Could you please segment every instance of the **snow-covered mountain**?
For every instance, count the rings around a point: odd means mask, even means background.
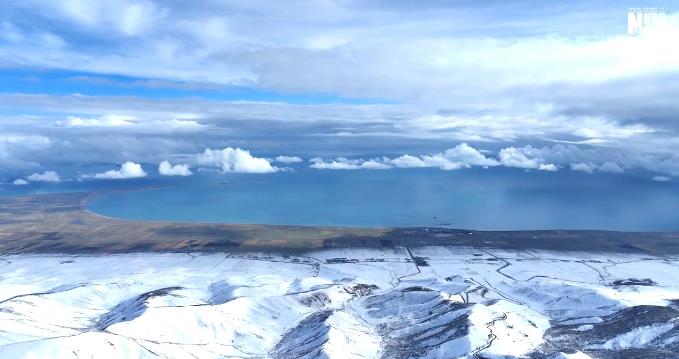
[[[243,253],[203,254],[156,253],[104,255],[5,255],[0,257],[0,358],[159,358],[570,358],[677,358],[679,347],[679,265],[677,258],[635,254],[486,249],[448,246],[431,246],[415,248],[361,249],[330,249],[300,254]]]

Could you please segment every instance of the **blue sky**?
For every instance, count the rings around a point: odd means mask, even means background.
[[[282,102],[296,104],[328,104],[332,103],[355,104],[394,103],[392,101],[370,98],[355,98],[338,96],[331,93],[298,93],[292,92],[288,93],[275,91],[249,86],[238,86],[201,83],[193,83],[157,80],[119,75],[103,75],[57,69],[50,70],[29,68],[6,68],[0,71],[0,92],[5,93],[43,94],[60,95],[82,94],[93,96],[114,96],[122,94],[128,96],[163,99],[180,98],[197,98],[220,101]]]
[[[303,166],[318,170],[384,170],[407,167],[461,170],[472,167],[505,167],[535,171],[580,171],[588,173],[646,173],[649,180],[669,181],[679,174],[679,103],[679,48],[679,7],[675,1],[618,2],[608,1],[537,2],[533,1],[431,1],[427,2],[326,0],[320,1],[204,1],[192,2],[140,0],[84,1],[9,0],[0,4],[0,177],[5,184],[52,180],[116,178],[159,175],[159,164],[168,160],[173,167],[164,173],[200,175],[201,171],[267,173]],[[627,35],[627,19],[629,7],[663,8],[666,22],[646,27],[640,35]],[[301,162],[275,161],[280,156],[297,157]]]

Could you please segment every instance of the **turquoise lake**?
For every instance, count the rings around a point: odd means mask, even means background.
[[[644,175],[589,174],[569,171],[555,173],[509,169],[444,171],[431,169],[404,169],[364,171],[321,171],[305,169],[299,171],[268,174],[204,174],[187,178],[152,178],[126,183],[124,190],[108,191],[89,202],[89,209],[104,215],[127,219],[205,222],[357,226],[363,227],[384,226],[445,226],[457,228],[498,230],[507,229],[571,229],[648,230],[679,230],[679,186],[672,182],[656,182]],[[150,186],[166,186],[143,190],[128,190]],[[95,184],[110,190],[104,182]]]

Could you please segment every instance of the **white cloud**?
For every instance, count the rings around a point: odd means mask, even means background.
[[[391,160],[390,161],[394,166],[404,168],[410,168],[427,167],[424,161],[418,157],[409,155],[403,155],[398,157]]]
[[[317,157],[310,159],[311,164],[310,167],[315,169],[330,170],[347,170],[370,169],[388,169],[392,167],[376,160],[350,159],[341,157],[327,161]]]
[[[603,172],[618,173],[623,173],[624,171],[625,170],[616,163],[612,162],[604,162],[603,164],[598,167],[598,170]]]
[[[506,165],[511,167],[532,168],[537,164],[545,164],[552,163],[556,165],[569,166],[571,170],[590,173],[596,172],[625,173],[624,167],[637,167],[649,170],[661,171],[656,164],[665,162],[659,158],[643,156],[608,150],[604,148],[583,148],[571,145],[566,146],[561,144],[551,147],[536,148],[531,146],[516,148],[510,148],[500,151],[505,154]],[[665,165],[671,172],[670,165]]]
[[[161,175],[166,176],[188,176],[193,175],[189,168],[188,164],[181,164],[171,165],[168,161],[164,161],[159,164],[158,170]]]
[[[217,150],[207,149],[202,153],[196,156],[197,163],[202,165],[220,167],[223,173],[269,173],[278,171],[281,169],[274,166],[266,159],[252,156],[249,151],[238,148],[227,147],[221,150]]]
[[[590,173],[594,173],[594,171],[606,172],[615,173],[622,173],[626,171],[615,162],[605,162],[600,165],[594,163],[588,162],[581,162],[579,163],[570,163],[571,170],[585,172]]]
[[[133,162],[128,161],[122,164],[119,170],[111,170],[93,175],[94,176],[84,176],[84,178],[109,179],[121,179],[138,178],[147,176],[141,165]]]
[[[452,167],[457,167],[458,165],[462,167],[477,166],[487,167],[488,166],[496,166],[499,164],[496,160],[488,158],[483,154],[477,150],[465,143],[463,143],[453,148],[446,150],[442,156],[446,161],[453,164]],[[445,169],[446,165],[441,167]]]
[[[524,151],[529,153],[530,148],[517,149],[513,147],[502,149],[499,154],[500,160],[488,156],[464,142],[441,153],[420,156],[404,155],[394,158],[381,157],[367,160],[361,159],[349,159],[341,157],[333,160],[327,160],[317,157],[310,160],[312,169],[340,169],[347,170],[370,169],[388,169],[393,167],[406,168],[438,168],[444,170],[453,170],[474,167],[490,167],[499,166],[514,167],[547,171],[558,171],[559,166],[553,163],[549,163],[533,158],[528,158]]]
[[[0,137],[0,170],[30,173],[57,159],[69,163],[94,164],[100,157],[117,164],[129,159],[144,163],[157,163],[175,153],[193,153],[225,143],[247,144],[248,148],[270,148],[273,143],[307,135],[295,151],[324,146],[322,154],[352,145],[362,135],[371,153],[379,153],[395,136],[433,141],[422,148],[442,147],[443,141],[495,142],[494,148],[518,147],[502,156],[473,157],[473,153],[456,152],[377,159],[365,166],[458,168],[503,165],[547,170],[582,163],[594,165],[593,171],[620,172],[624,169],[641,168],[668,174],[679,174],[679,146],[676,123],[679,63],[679,51],[666,47],[679,37],[679,13],[668,13],[668,26],[661,31],[634,37],[616,31],[608,15],[618,10],[615,4],[593,4],[587,18],[579,17],[582,7],[574,6],[556,14],[517,11],[513,22],[496,21],[507,17],[502,7],[489,7],[480,12],[477,5],[440,4],[403,8],[401,2],[356,2],[328,1],[280,5],[275,2],[161,2],[149,0],[69,1],[28,0],[3,2],[3,10],[12,15],[0,23],[0,57],[7,66],[83,72],[89,77],[111,82],[122,94],[139,85],[226,88],[235,85],[287,93],[327,93],[332,95],[383,100],[390,105],[301,104],[225,102],[194,98],[153,99],[130,96],[103,96],[0,94],[0,103],[35,115],[32,121],[5,114],[0,117],[0,133],[24,132],[24,137],[41,133],[59,148],[34,150],[20,143],[4,143]],[[579,151],[571,148],[517,149],[525,143],[565,142],[583,145]],[[282,126],[265,132],[258,121],[280,122]],[[196,136],[169,137],[169,133],[189,131]],[[76,136],[79,132],[98,133],[100,137]],[[267,172],[275,168],[270,163],[256,168]],[[344,163],[335,166],[359,167],[363,164]],[[8,125],[7,119],[14,117],[15,125]],[[209,135],[199,135],[209,127]]]
[[[637,124],[625,126],[621,126],[605,121],[598,120],[589,122],[598,127],[587,127],[578,129],[573,132],[574,135],[589,139],[600,139],[604,138],[615,139],[624,139],[643,134],[654,132],[654,129],[642,124]]]
[[[34,173],[27,177],[27,181],[28,180],[32,182],[60,182],[61,180],[57,172],[53,171],[46,171],[42,173]]]
[[[383,163],[380,162],[376,160],[369,160],[365,161],[360,164],[360,168],[365,169],[371,169],[375,170],[386,169],[390,169],[391,167],[390,165]]]
[[[342,157],[327,161],[317,157],[310,160],[312,163],[311,168],[320,169],[343,169],[347,170],[366,169],[388,169],[393,167],[406,168],[422,168],[426,167],[435,168],[439,168],[445,170],[452,170],[474,166],[482,166],[484,167],[500,165],[497,160],[487,157],[482,153],[465,143],[463,143],[441,153],[420,156],[404,155],[394,158],[375,158],[367,160],[361,159],[348,159]]]
[[[68,116],[65,121],[56,121],[57,127],[88,130],[112,131],[161,134],[176,132],[196,132],[206,129],[206,126],[193,119],[172,119],[154,118],[158,115],[151,115],[151,118],[144,118],[128,115],[113,115],[109,114],[96,117],[87,118],[75,116]]]
[[[8,131],[2,131],[2,121],[0,121],[0,171],[11,169],[19,169],[24,170],[29,169],[40,168],[40,164],[36,160],[36,154],[49,149],[52,145],[52,141],[48,137],[41,135],[12,133]]]
[[[554,165],[556,164],[541,164],[538,166],[538,170],[545,171],[553,172],[558,171],[558,166]]]
[[[107,97],[0,94],[0,102],[51,112],[70,111],[74,108],[94,115],[79,117],[70,126],[67,121],[50,130],[50,138],[43,136],[47,143],[53,141],[72,160],[80,161],[90,153],[109,156],[116,162],[132,158],[138,161],[159,162],[175,153],[194,153],[197,148],[215,148],[228,132],[244,136],[234,139],[255,147],[251,134],[254,127],[249,122],[260,121],[276,130],[258,134],[256,140],[269,143],[293,136],[303,136],[313,146],[324,146],[330,141],[340,146],[360,139],[371,146],[373,153],[379,151],[381,145],[396,137],[416,138],[434,141],[447,140],[506,143],[529,143],[533,140],[547,138],[562,143],[549,147],[527,149],[517,146],[528,160],[536,158],[555,165],[568,167],[572,163],[590,163],[600,167],[607,162],[615,163],[622,169],[639,167],[670,174],[679,172],[679,159],[671,156],[679,151],[676,130],[652,130],[653,126],[645,126],[646,130],[627,130],[635,126],[594,116],[566,116],[555,114],[551,106],[535,107],[530,114],[518,114],[509,109],[507,115],[485,114],[481,116],[466,114],[426,116],[423,111],[404,105],[301,105],[268,103],[231,103],[191,99],[161,100]],[[437,167],[451,169],[460,168],[475,162],[455,157],[465,155],[461,146],[456,152],[396,158],[391,165],[399,167]],[[14,121],[14,128],[26,128],[34,133],[40,131],[39,123],[48,122],[50,117],[40,115],[32,119],[36,125],[26,125],[26,118],[0,117],[0,130],[5,130]],[[324,137],[337,133],[337,123],[351,128],[349,135],[326,141]],[[580,128],[598,129],[596,134],[607,138],[585,139],[577,134]],[[75,130],[101,134],[104,138],[79,137],[73,134]],[[22,160],[41,162],[26,148]],[[5,145],[0,137],[0,162],[3,146],[24,147],[23,141]],[[478,157],[490,167],[500,159]],[[19,161],[16,152],[5,157],[7,161]],[[154,140],[154,151],[148,151],[144,144]],[[120,155],[120,144],[125,144],[127,153]],[[614,170],[612,166],[606,165],[599,171]],[[177,136],[187,132],[196,133],[196,136]],[[629,137],[620,136],[619,131],[628,133]],[[295,126],[286,127],[287,122],[295,122]],[[137,133],[156,138],[142,138]],[[26,133],[14,136],[29,137]],[[181,119],[165,120],[174,116]],[[114,116],[105,113],[122,113]]]
[[[74,116],[68,116],[66,121],[58,121],[57,124],[66,127],[104,127],[127,126],[134,124],[134,116],[128,116],[106,115],[98,118],[85,118]]]
[[[503,148],[499,153],[499,157],[500,161],[504,166],[509,167],[514,167],[528,169],[533,169],[538,168],[541,163],[539,159],[534,158],[530,158],[523,152],[527,152],[523,149],[519,149],[514,147]]]
[[[574,163],[570,164],[570,166],[571,170],[575,171],[579,171],[589,173],[593,173],[596,168],[596,165],[590,163],[586,163],[582,162],[584,163]]]
[[[303,161],[303,159],[299,157],[295,156],[286,156],[280,155],[282,156],[277,156],[275,159],[276,162],[284,163],[286,164],[299,163]]]
[[[21,179],[16,179],[11,183],[14,185],[27,185],[30,183],[24,179],[19,178]]]
[[[441,153],[430,155],[415,156],[405,155],[392,159],[384,160],[389,164],[398,167],[404,168],[433,167],[448,170],[452,170],[474,166],[479,166],[486,167],[499,165],[497,160],[487,157],[479,151],[465,143],[462,143]]]
[[[310,159],[311,164],[310,167],[315,169],[328,170],[357,170],[361,169],[374,170],[383,170],[392,168],[392,166],[378,159],[362,160],[364,159],[349,159],[341,157],[327,161],[317,157]]]
[[[88,41],[67,47],[46,57],[42,48],[32,49],[30,41],[16,41],[4,49],[2,58],[12,58],[20,65],[74,70],[181,81],[212,81],[227,85],[255,82],[263,88],[295,92],[336,93],[361,97],[383,96],[410,101],[434,101],[438,103],[459,103],[464,99],[485,97],[509,88],[565,82],[584,83],[605,81],[631,75],[678,70],[679,52],[666,49],[678,37],[677,14],[668,13],[668,26],[663,32],[635,37],[611,29],[607,16],[617,9],[611,5],[592,5],[592,17],[574,19],[583,8],[576,6],[559,14],[528,12],[533,17],[517,19],[511,24],[497,20],[506,17],[502,7],[480,11],[477,6],[452,5],[431,7],[421,6],[419,11],[405,10],[388,2],[374,3],[349,2],[289,3],[284,11],[279,5],[264,1],[246,5],[242,2],[206,2],[192,5],[189,11],[181,2],[163,2],[163,7],[146,0],[78,1],[27,0],[8,7],[20,17],[37,19],[30,27],[50,29],[77,40],[79,34],[88,34]],[[101,52],[96,40],[106,43],[110,51]],[[465,21],[449,21],[456,17],[464,17]]]
[[[656,176],[652,177],[652,180],[659,182],[668,182],[672,180],[672,178],[668,176]]]
[[[133,36],[141,34],[148,30],[158,20],[167,14],[165,10],[149,0],[111,0],[104,2],[72,0],[68,1],[44,1],[28,0],[27,3],[32,3],[36,6],[40,6],[41,10],[50,17],[70,22],[75,29],[81,28],[103,35],[112,30],[126,36]]]

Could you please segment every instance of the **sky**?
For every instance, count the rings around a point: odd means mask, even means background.
[[[271,1],[33,0],[5,0],[0,3],[0,182],[8,186],[24,186],[36,182],[119,180],[149,176],[198,176],[202,173],[269,173],[299,169],[361,171],[401,168],[433,168],[448,171],[479,167],[555,172],[572,171],[613,174],[642,173],[650,181],[669,182],[679,174],[679,1],[390,1],[368,0]],[[665,21],[628,35],[628,8],[662,8]]]

